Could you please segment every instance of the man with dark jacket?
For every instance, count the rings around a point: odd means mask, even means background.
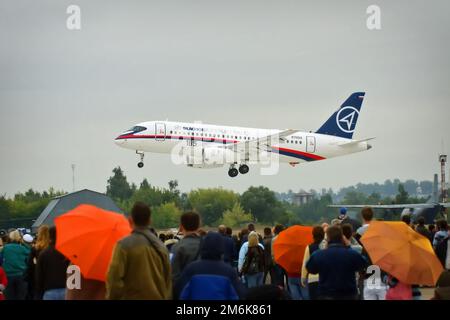
[[[436,254],[442,265],[446,270],[450,270],[450,251],[448,250],[450,239],[449,237],[447,237],[438,244],[435,250],[436,250]]]
[[[180,278],[175,285],[175,292],[180,299],[185,300],[237,300],[244,297],[245,293],[242,283],[239,281],[237,271],[221,259],[224,252],[224,237],[218,233],[214,232],[210,232],[203,238],[201,249],[201,260],[195,261],[188,265],[182,273]]]
[[[186,266],[200,257],[200,248],[201,238],[198,233],[198,230],[200,226],[200,218],[198,214],[194,212],[185,212],[180,219],[180,229],[184,238],[172,246],[171,253],[172,277],[174,283],[179,280],[181,274]]]
[[[343,234],[340,226],[331,226],[326,230],[328,245],[326,249],[317,251],[311,256],[306,265],[308,272],[312,274],[319,274],[319,298],[327,300],[357,300],[357,289],[355,273],[363,269],[366,265],[366,261],[361,254],[343,244]]]
[[[349,224],[351,225],[354,232],[355,232],[361,227],[361,223],[358,221],[349,217],[347,213],[347,208],[344,207],[340,209],[340,214],[338,217],[338,219],[342,222],[340,223],[341,225],[345,224]]]
[[[264,234],[263,243],[264,247],[265,269],[263,279],[263,284],[267,283],[266,282],[267,275],[269,274],[272,282],[274,277],[272,268],[273,270],[272,256],[271,249],[272,237],[273,239],[271,228],[267,227],[265,228],[264,229]]]
[[[149,226],[151,222],[151,212],[149,207],[143,203],[137,201],[132,209],[131,216],[132,234],[120,240],[116,245],[114,249],[112,260],[109,267],[106,284],[106,298],[112,300],[164,300],[171,299],[172,295],[172,283],[170,273],[170,267],[169,254],[166,248],[150,229]]]
[[[425,218],[422,216],[420,216],[417,220],[418,225],[417,226],[415,230],[417,232],[430,240],[430,244],[433,241],[431,233],[425,225]]]
[[[52,226],[49,230],[50,243],[48,247],[41,252],[37,260],[35,273],[36,283],[35,282],[36,290],[37,299],[50,300],[65,300],[67,269],[69,265],[69,261],[55,248],[56,242],[56,227]]]
[[[218,232],[223,236],[224,248],[224,254],[223,258],[224,262],[229,263],[231,266],[234,260],[236,248],[233,240],[231,237],[227,235],[227,229],[225,225],[220,225],[218,228]]]

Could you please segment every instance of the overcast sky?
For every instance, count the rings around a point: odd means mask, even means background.
[[[265,185],[278,191],[328,187],[336,188],[362,182],[381,182],[390,178],[429,180],[439,171],[438,154],[443,151],[448,153],[450,144],[450,4],[449,0],[424,1],[241,1],[93,1],[16,0],[0,2],[0,194],[12,195],[30,187],[41,190],[51,187],[72,191],[71,163],[76,164],[76,189],[88,188],[102,192],[106,191],[106,181],[115,166],[121,166],[131,182],[139,183],[144,177],[156,186],[167,186],[168,180],[177,179],[183,192],[193,188],[222,186],[240,192],[252,185]],[[376,137],[372,150],[339,158],[305,164],[294,168],[284,165],[277,176],[261,176],[257,169],[233,179],[228,177],[226,168],[204,170],[172,165],[170,156],[146,154],[144,169],[137,169],[138,157],[131,151],[117,147],[112,141],[118,134],[138,122],[154,120],[168,120],[267,128],[292,128],[316,130],[351,93],[364,90],[366,94],[354,138]],[[67,8],[72,3],[81,7],[81,30],[70,31],[66,28]],[[367,8],[372,3],[381,7],[381,30],[367,30]]]

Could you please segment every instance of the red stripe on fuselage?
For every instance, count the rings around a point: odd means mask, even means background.
[[[321,157],[321,156],[305,152],[299,151],[299,150],[276,147],[272,147],[275,149],[281,151],[287,152],[304,156],[316,160],[322,160],[327,158]]]

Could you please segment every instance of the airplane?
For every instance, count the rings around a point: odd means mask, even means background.
[[[212,125],[208,124],[165,121],[153,121],[138,123],[128,130],[122,133],[114,140],[118,146],[128,149],[135,150],[140,157],[138,164],[139,169],[144,166],[144,152],[150,152],[155,153],[176,154],[182,158],[185,165],[196,168],[215,168],[229,165],[228,175],[232,177],[249,172],[249,164],[262,164],[270,155],[276,155],[279,161],[288,163],[292,166],[302,163],[322,160],[368,150],[373,147],[367,142],[375,138],[356,140],[352,139],[364,97],[366,92],[355,92],[349,96],[336,112],[315,132],[305,132],[294,129],[267,129],[240,127]]]
[[[431,197],[426,203],[408,204],[375,205],[347,205],[343,204],[339,205],[328,205],[328,207],[333,208],[340,208],[344,207],[349,209],[350,208],[361,209],[365,207],[370,207],[374,209],[381,209],[391,211],[402,210],[401,215],[402,217],[407,214],[411,216],[413,222],[416,222],[419,217],[423,217],[426,224],[434,224],[438,218],[441,218],[447,220],[447,215],[446,208],[450,208],[450,203],[440,203],[436,201],[433,197]]]

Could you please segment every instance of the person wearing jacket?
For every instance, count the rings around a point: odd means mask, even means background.
[[[228,263],[231,265],[233,264],[236,248],[235,250],[235,245],[233,239],[227,235],[227,229],[225,225],[220,225],[218,228],[218,232],[223,236],[224,246],[224,254],[223,258],[224,262]]]
[[[436,255],[441,263],[444,269],[449,270],[450,270],[450,252],[448,249],[450,241],[450,237],[446,236],[448,237],[442,240],[441,240],[439,244],[437,245],[435,249]]]
[[[450,300],[450,270],[445,270],[447,271],[442,272],[436,284],[436,289],[435,287],[434,296],[430,299],[433,300]]]
[[[320,249],[320,245],[324,238],[325,234],[323,228],[320,226],[315,226],[312,231],[313,239],[313,243],[307,246],[304,254],[302,267],[301,274],[301,282],[302,286],[308,288],[308,295],[310,300],[318,300],[318,286],[319,278],[317,274],[315,275],[309,274],[306,268],[306,264],[312,254]]]
[[[249,245],[248,241],[244,243],[243,243],[240,248],[238,258],[238,272],[240,273],[244,264],[246,256],[247,256]],[[264,251],[264,248],[263,244],[259,243],[258,244]],[[248,235],[247,238],[248,240]]]
[[[312,274],[319,274],[319,299],[332,300],[357,300],[357,289],[355,273],[363,269],[366,265],[366,261],[361,254],[343,244],[343,234],[340,226],[330,226],[326,232],[328,245],[326,249],[316,251],[309,259],[306,265],[307,271]]]
[[[449,237],[448,226],[448,224],[446,220],[440,220],[436,222],[438,230],[435,234],[433,240],[433,247],[436,249],[439,244],[446,238]]]
[[[200,216],[195,212],[184,212],[180,219],[180,230],[184,236],[182,239],[172,246],[171,253],[172,279],[173,283],[177,282],[186,265],[200,258],[200,248],[201,238],[198,232],[200,225]]]
[[[33,300],[39,298],[36,294],[35,285],[35,278],[36,280],[35,272],[36,268],[37,260],[41,252],[45,250],[50,244],[49,226],[45,225],[41,225],[38,230],[37,239],[36,243],[32,247],[29,256],[28,261],[28,265],[25,278],[27,282],[28,286],[28,294],[27,299]]]
[[[56,242],[56,227],[52,226],[49,230],[49,246],[40,253],[37,261],[35,273],[35,282],[36,298],[46,300],[65,300],[66,276],[67,268],[70,262],[55,248]]]
[[[267,227],[265,228],[264,229],[264,235],[263,242],[264,248],[265,264],[265,268],[263,280],[263,284],[265,284],[266,283],[267,275],[270,275],[271,280],[272,279],[274,278],[273,265],[271,249],[272,237],[273,239],[271,228]]]
[[[106,298],[112,300],[154,300],[171,299],[172,295],[171,266],[170,268],[169,254],[165,246],[151,230],[149,226],[151,222],[151,212],[149,207],[145,203],[137,202],[132,208],[130,221],[133,229],[132,234],[118,241],[114,249],[112,258],[107,275],[106,288]]]
[[[253,230],[248,236],[248,241],[242,246],[241,251],[247,250],[243,257],[243,262],[239,272],[245,277],[245,279],[248,288],[257,287],[263,285],[263,278],[265,267],[264,247],[258,240],[258,234]],[[241,259],[241,252],[240,257]]]
[[[16,230],[9,233],[10,242],[4,246],[2,253],[3,255],[3,267],[9,282],[4,293],[7,300],[25,300],[27,293],[27,284],[24,278],[27,267],[27,262],[30,251],[30,249],[22,243],[22,239],[19,231]]]
[[[425,218],[422,216],[420,216],[417,220],[418,225],[417,226],[415,229],[415,231],[422,235],[428,239],[429,239],[432,244],[433,239],[431,233],[425,225]]]
[[[1,265],[0,266],[0,301],[3,300],[5,300],[4,294],[4,290],[6,289],[8,282],[8,280],[5,272]]]
[[[245,296],[245,290],[239,280],[236,270],[229,264],[221,260],[224,253],[224,241],[223,236],[216,232],[210,232],[203,238],[201,249],[201,259],[190,263],[183,271],[180,278],[175,285],[174,291],[181,300],[236,300]]]
[[[271,281],[271,283],[284,288],[285,286],[285,272],[283,268],[275,262],[273,246],[280,232],[282,232],[285,228],[285,226],[281,224],[278,224],[274,227],[273,232],[274,235],[271,241],[271,256],[273,264],[273,278]]]

